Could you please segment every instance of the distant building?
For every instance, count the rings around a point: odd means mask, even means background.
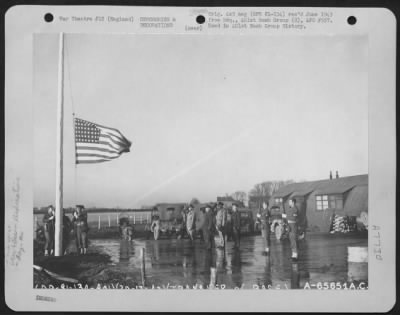
[[[286,210],[288,207],[288,200],[295,197],[298,206],[301,211],[306,211],[308,223],[308,229],[314,231],[328,232],[330,227],[332,214],[343,216],[360,217],[362,213],[364,220],[368,217],[368,175],[362,175],[343,177],[340,178],[336,172],[336,178],[332,178],[332,176],[328,179],[324,180],[294,183],[284,186],[274,193],[270,200],[270,206],[283,206]]]

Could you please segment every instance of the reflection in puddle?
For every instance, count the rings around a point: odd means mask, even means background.
[[[225,251],[221,249],[206,250],[203,245],[197,239],[193,247],[188,240],[162,239],[157,241],[151,240],[140,240],[128,241],[115,239],[101,240],[92,240],[92,244],[107,254],[111,256],[113,263],[128,272],[140,272],[140,249],[145,247],[146,280],[149,285],[196,285],[208,286],[210,282],[210,270],[213,266],[217,271],[217,284],[223,285],[227,288],[258,288],[303,289],[307,283],[314,289],[313,284],[328,282],[365,282],[364,287],[368,287],[368,263],[364,261],[358,262],[348,262],[348,248],[358,248],[362,250],[367,247],[367,238],[345,236],[309,234],[306,240],[299,244],[300,251],[298,261],[294,262],[290,259],[291,251],[288,242],[272,240],[270,256],[262,256],[262,240],[260,236],[243,237],[240,250],[232,250],[232,244],[228,243]]]

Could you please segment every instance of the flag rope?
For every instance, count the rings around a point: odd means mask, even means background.
[[[74,204],[77,204],[78,196],[78,191],[77,187],[78,183],[78,170],[76,160],[76,155],[75,134],[75,116],[76,112],[73,94],[71,79],[71,73],[70,60],[70,55],[66,39],[67,39],[67,36],[65,36],[65,57],[67,65],[67,70],[70,99],[71,100],[72,118],[72,125],[74,136],[73,138],[74,146],[73,150],[74,154],[74,175],[73,173],[74,178],[73,182],[74,188]]]

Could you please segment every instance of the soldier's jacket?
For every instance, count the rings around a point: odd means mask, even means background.
[[[82,213],[78,215],[78,217],[73,216],[73,222],[75,226],[75,228],[79,228],[81,232],[87,232],[88,230],[87,215],[86,213]]]
[[[205,212],[200,211],[202,212],[198,213],[197,212],[195,226],[197,230],[203,229],[203,227],[205,223],[205,216],[206,216]]]
[[[226,224],[227,220],[227,213],[226,209],[222,208],[223,209],[219,209],[216,215],[216,226],[219,228],[224,228]]]
[[[232,224],[233,228],[238,229],[236,230],[240,230],[240,215],[239,211],[235,211],[237,212],[232,212]]]
[[[193,230],[195,227],[195,215],[194,211],[190,211],[187,213],[186,222],[186,226],[188,230]]]
[[[287,220],[290,221],[296,221],[297,223],[297,217],[299,213],[299,210],[295,204],[291,209],[290,207],[286,210]]]
[[[69,233],[70,232],[72,228],[72,224],[70,218],[68,216],[64,215],[63,216],[63,230],[65,233]]]
[[[186,224],[187,215],[185,211],[182,211],[182,225],[185,226]]]
[[[160,221],[159,219],[155,219],[151,224],[150,230],[153,231],[156,229],[159,229],[160,227]]]
[[[50,231],[50,232],[54,230],[54,223],[55,221],[54,214],[50,215],[51,214],[46,213],[43,218],[44,227],[45,231]]]
[[[269,220],[270,222],[271,213],[269,209],[268,208],[266,209],[262,209],[260,215],[262,216],[260,217],[261,227],[263,229],[268,228],[268,227],[270,223]]]
[[[204,217],[204,221],[203,228],[204,229],[208,230],[210,232],[214,231],[216,223],[216,220],[214,215],[211,210],[210,211],[205,213]]]

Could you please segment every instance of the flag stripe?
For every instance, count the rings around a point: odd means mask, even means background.
[[[82,142],[77,142],[77,146],[80,147],[84,146],[96,148],[100,148],[109,149],[115,151],[119,151],[118,147],[113,146],[110,142],[106,141],[99,141],[99,144],[90,143]]]
[[[77,151],[84,153],[86,152],[90,152],[97,151],[102,152],[115,153],[115,150],[111,150],[107,148],[101,148],[103,147],[95,148],[88,146],[78,146],[77,149]]]
[[[95,160],[78,160],[77,159],[76,164],[89,164],[98,163],[110,161],[112,160],[102,159],[97,159]]]
[[[92,153],[78,153],[79,155],[79,159],[87,157],[97,157],[111,159],[118,158],[120,156],[119,154],[115,155],[102,154]]]
[[[106,140],[104,141],[109,141],[109,143],[112,143],[118,146],[122,146],[121,147],[125,146],[125,144],[116,140],[115,140],[111,137],[108,135],[102,135],[101,134],[100,139]]]
[[[124,137],[119,131],[111,129],[112,128],[101,127],[103,126],[98,126],[100,130],[104,133],[113,135],[120,138],[124,138]]]

